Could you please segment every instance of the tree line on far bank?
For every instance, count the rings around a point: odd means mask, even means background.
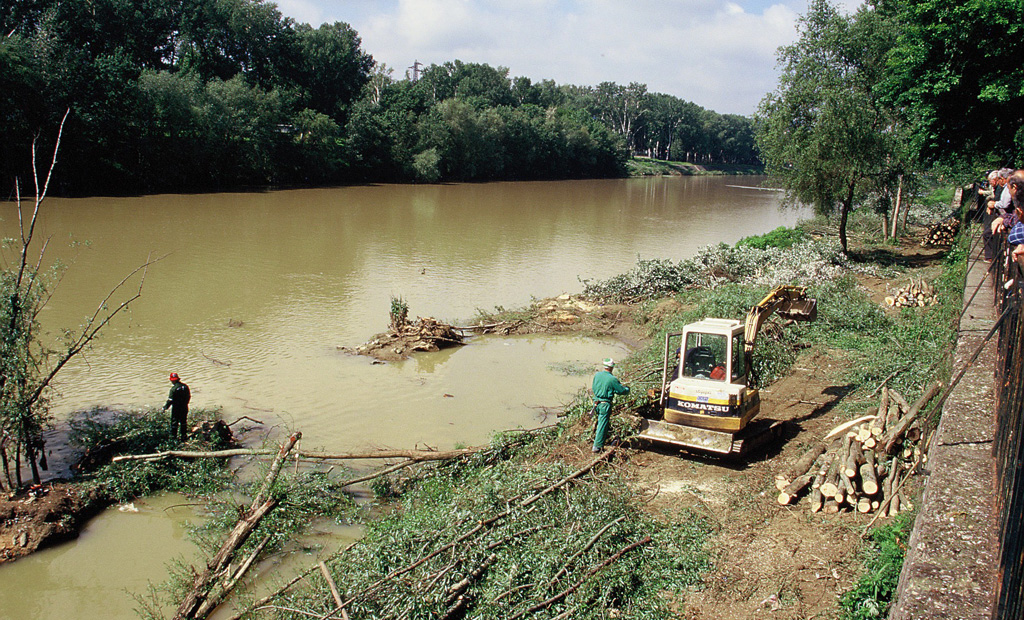
[[[363,49],[357,32],[343,22],[312,27],[282,16],[274,4],[258,0],[28,0],[0,5],[0,135],[0,182],[12,188],[15,178],[30,178],[28,154],[33,137],[56,128],[66,109],[72,110],[65,129],[59,189],[65,193],[130,193],[211,189],[249,185],[327,184],[357,182],[572,178],[620,176],[630,152],[703,163],[757,163],[751,119],[718,114],[672,96],[648,92],[644,84],[577,86],[510,76],[507,68],[457,61],[429,65],[402,80]]]

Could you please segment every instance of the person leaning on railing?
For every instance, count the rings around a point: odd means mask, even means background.
[[[1002,193],[1002,197],[994,203],[996,217],[992,220],[991,228],[993,233],[1011,230],[1015,225],[1021,221],[1020,215],[1017,210],[1018,206],[1014,201],[1014,197],[1016,190],[1010,187],[1010,180],[1018,173],[1024,174],[1024,171],[1011,171],[1004,182],[1006,187]],[[1005,197],[1005,203],[1002,201]]]
[[[1024,255],[1024,215],[1024,169],[1020,169],[1013,172],[1007,183],[1007,189],[1009,193],[1012,212],[1004,218],[1003,223],[1010,231],[1007,237],[1008,244],[1015,246],[1011,254],[1012,258],[1016,260]]]
[[[985,262],[991,262],[995,254],[995,243],[993,239],[994,231],[992,223],[997,216],[995,206],[998,199],[997,193],[1002,189],[1000,170],[993,170],[987,174],[987,186],[978,189],[981,207],[980,217],[982,224],[982,237],[984,258]]]

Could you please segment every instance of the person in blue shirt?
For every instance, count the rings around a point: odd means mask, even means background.
[[[592,452],[597,453],[603,449],[613,402],[615,395],[620,394],[624,395],[629,393],[629,387],[623,386],[612,373],[615,366],[614,359],[606,358],[603,362],[603,369],[594,375],[592,387],[594,399],[594,409],[597,419],[595,435]]]

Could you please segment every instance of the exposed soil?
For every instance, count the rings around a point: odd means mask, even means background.
[[[11,561],[45,547],[76,537],[83,524],[110,503],[96,494],[83,492],[80,487],[62,482],[54,482],[35,487],[16,496],[3,498],[0,502],[0,563]]]
[[[762,418],[787,421],[783,441],[743,461],[726,461],[653,445],[623,447],[623,467],[651,513],[670,518],[688,508],[705,515],[716,531],[711,543],[715,567],[686,601],[682,617],[692,620],[775,618],[782,619],[835,618],[839,596],[852,587],[863,565],[861,533],[873,516],[856,513],[811,514],[804,504],[781,506],[775,500],[774,476],[799,457],[808,446],[844,420],[835,409],[851,388],[835,382],[847,361],[833,351],[805,349],[788,376],[762,391]],[[75,536],[82,522],[105,505],[96,496],[82,496],[70,485],[54,483],[35,493],[0,500],[0,562],[20,557],[49,544]],[[647,338],[636,307],[621,305],[597,305],[567,295],[537,303],[521,316],[481,330],[502,333],[570,332],[612,335],[635,347]],[[940,271],[943,250],[908,241],[901,247],[888,250],[887,260],[910,267],[914,277],[930,280]],[[884,297],[906,282],[864,276],[858,281],[882,307]],[[568,444],[556,458],[581,461],[591,457],[588,451]],[[678,311],[678,302],[667,300],[647,311],[647,316],[664,316]],[[585,438],[591,429],[580,426],[576,431]]]
[[[751,620],[758,618],[793,620],[838,617],[838,599],[853,586],[863,568],[861,534],[875,515],[847,511],[836,514],[811,513],[805,502],[783,507],[776,502],[775,476],[796,461],[807,448],[850,417],[835,410],[852,388],[835,381],[849,362],[836,352],[811,348],[802,352],[789,375],[762,391],[762,418],[786,421],[783,441],[743,461],[728,461],[652,444],[625,447],[623,454],[625,470],[651,513],[671,519],[690,509],[706,516],[716,531],[711,541],[714,566],[699,587],[687,597],[681,617],[691,620]],[[885,250],[891,263],[907,266],[914,277],[930,280],[940,273],[943,248],[925,247],[909,240],[902,247]],[[888,311],[883,299],[908,280],[891,280],[861,275],[857,280],[870,297]],[[622,332],[637,338],[636,323],[624,307],[613,312],[615,323],[606,333]],[[673,311],[675,302],[666,300],[648,314]],[[577,428],[580,438],[589,438],[590,428]],[[581,448],[578,460],[590,456]],[[593,318],[578,321],[584,325]]]

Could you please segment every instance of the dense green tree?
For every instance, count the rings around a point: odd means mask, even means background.
[[[842,15],[826,0],[811,0],[807,14],[800,19],[800,35],[797,42],[780,50],[781,73],[778,89],[765,97],[759,108],[757,142],[769,173],[781,183],[790,197],[813,205],[822,214],[838,212],[840,244],[847,251],[846,221],[855,201],[865,193],[874,178],[882,174],[894,147],[894,134],[891,114],[874,98],[871,74],[863,69],[864,47],[861,40],[854,40],[853,19]]]
[[[303,102],[307,107],[330,117],[340,124],[345,124],[348,107],[357,97],[369,79],[374,59],[360,49],[361,41],[356,32],[348,24],[337,22],[333,24],[324,24],[315,30],[304,24],[296,28],[298,44],[301,51],[297,79],[304,93]]]
[[[71,110],[65,139],[63,189],[81,193],[105,192],[126,193],[220,188],[243,184],[517,178],[568,178],[622,174],[626,147],[670,158],[677,142],[690,140],[705,161],[736,160],[737,140],[697,120],[701,108],[668,95],[651,95],[644,84],[576,86],[509,76],[508,68],[454,60],[425,67],[419,79],[393,80],[390,71],[362,50],[359,36],[348,24],[297,25],[266,0],[25,0],[0,6],[0,24],[9,35],[0,41],[0,130],[6,138],[0,150],[3,179],[25,176],[25,164],[12,155],[27,145],[40,127],[53,126],[67,108]]]
[[[890,102],[901,110],[914,135],[914,146],[924,159],[952,165],[1002,166],[1011,163],[1024,166],[1024,3],[969,0],[950,2],[939,0],[879,0],[876,10],[900,24],[880,87]]]

